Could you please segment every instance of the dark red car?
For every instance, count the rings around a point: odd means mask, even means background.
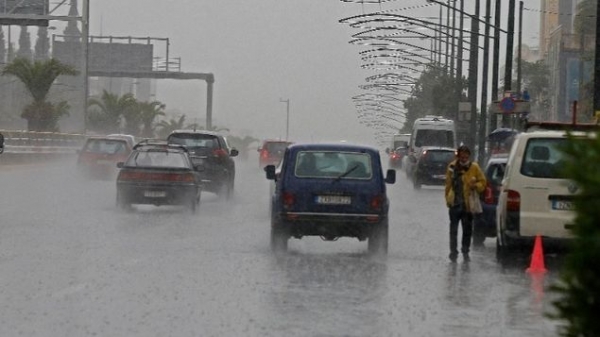
[[[264,140],[262,146],[258,149],[259,155],[259,166],[261,169],[268,165],[273,165],[277,166],[281,160],[286,149],[292,142],[281,140]]]
[[[389,158],[388,168],[391,169],[401,169],[402,167],[402,161],[404,156],[406,155],[408,148],[404,147],[399,147],[396,149],[388,152]]]
[[[118,172],[116,168],[116,163],[125,161],[131,152],[134,145],[129,141],[120,137],[113,137],[109,136],[105,137],[94,136],[88,138],[82,148],[78,153],[77,165],[79,170],[85,177],[95,179],[111,179],[115,177]]]

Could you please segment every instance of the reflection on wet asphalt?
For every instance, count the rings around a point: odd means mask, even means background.
[[[556,279],[560,268],[560,256],[547,256],[547,274],[531,275],[525,272],[529,262],[527,252],[508,265],[499,265],[495,259],[495,241],[487,239],[484,248],[472,250],[470,264],[459,259],[454,265],[448,261],[448,217],[440,187],[426,187],[416,192],[400,173],[397,184],[387,186],[392,204],[390,220],[390,252],[388,258],[375,258],[366,254],[367,244],[350,238],[328,243],[317,238],[291,239],[289,253],[273,255],[269,249],[268,183],[254,161],[239,162],[235,199],[229,204],[208,193],[204,194],[198,214],[193,215],[177,207],[136,206],[132,212],[119,211],[115,205],[115,185],[113,181],[80,181],[74,175],[70,165],[0,171],[0,184],[5,192],[0,195],[0,276],[0,301],[11,304],[0,307],[0,336],[80,336],[84,335],[123,336],[526,336],[556,336],[556,322],[547,318],[554,295],[546,289]]]

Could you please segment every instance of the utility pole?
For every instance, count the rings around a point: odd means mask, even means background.
[[[460,103],[462,99],[462,91],[463,93],[462,84],[463,62],[463,43],[464,15],[464,0],[460,0],[460,7],[459,32],[457,54],[457,60],[456,71],[457,85],[455,89],[456,93],[456,115],[455,120],[458,121],[460,113]]]
[[[451,78],[455,78],[455,67],[456,59],[455,61],[456,33],[456,0],[452,2],[452,40],[451,46],[450,73]]]
[[[600,18],[600,1],[597,2],[596,15],[596,31],[595,46],[594,79],[594,117],[600,113]]]
[[[519,25],[518,38],[518,47],[517,70],[517,89],[516,87],[518,97],[520,100],[521,94],[522,68],[522,31],[523,22],[522,18],[523,14],[523,5],[524,7],[523,1],[519,1],[519,20],[518,27]]]
[[[447,75],[449,68],[449,54],[450,34],[449,32],[450,28],[450,0],[447,0],[446,15],[446,28],[445,49],[445,71]]]
[[[441,67],[442,59],[442,41],[441,30],[440,30],[438,44],[438,59],[439,57],[438,65],[440,65]],[[440,3],[439,18],[439,25],[440,29],[443,27],[442,22],[443,24],[442,18],[443,12],[443,8],[441,4]]]
[[[470,105],[470,124],[468,140],[468,145],[474,150],[477,128],[477,98],[478,76],[478,51],[479,23],[478,19],[480,14],[480,0],[475,0],[475,11],[474,15],[471,19],[470,55],[469,62],[469,77],[468,94]]]
[[[499,50],[500,42],[500,34],[501,0],[495,0],[495,9],[494,13],[495,17],[494,26],[493,57],[492,72],[492,101],[498,101],[499,99],[498,95],[499,73],[499,60],[500,54]],[[490,117],[490,123],[492,131],[497,128],[497,115],[493,113]]]
[[[514,27],[515,5],[515,0],[509,0],[509,5],[507,35],[507,44],[505,64],[505,70],[504,91],[510,91],[512,83],[512,66],[513,60],[514,38]],[[508,114],[503,114],[503,127],[507,127],[509,122],[508,118]]]
[[[286,115],[287,113],[286,120],[286,136],[285,141],[289,140],[289,108],[290,100],[289,98],[285,100],[281,99],[280,98],[280,102],[282,102],[286,103],[287,108],[286,109]]]
[[[478,155],[479,163],[483,165],[485,157],[485,137],[487,134],[487,116],[488,92],[489,58],[489,54],[491,7],[491,0],[486,0],[486,8],[485,21],[486,21],[484,37],[483,65],[482,80],[481,107],[481,119],[479,127],[479,140],[478,144],[479,146]]]
[[[82,69],[83,85],[83,113],[84,117],[83,128],[84,129],[83,133],[86,134],[88,130],[88,117],[87,110],[88,106],[89,86],[89,80],[88,76],[89,72],[89,0],[84,0],[83,3],[82,31],[83,55],[83,65]]]

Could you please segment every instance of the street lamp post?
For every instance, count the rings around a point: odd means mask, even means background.
[[[478,50],[479,21],[472,19],[471,22],[471,29],[472,33],[470,38],[471,50],[470,48],[469,69],[468,96],[470,104],[470,113],[471,117],[469,129],[469,135],[467,138],[468,144],[471,148],[475,148],[477,127],[477,108],[478,70],[478,61],[479,57]],[[474,17],[478,19],[480,11],[480,0],[475,0],[475,12]]]
[[[84,135],[88,130],[88,119],[87,110],[89,91],[89,81],[88,77],[89,73],[89,0],[84,0],[83,3],[82,31],[83,55],[83,65],[82,70],[83,84],[83,102],[84,128]]]
[[[281,99],[280,98],[280,102],[282,102],[286,103],[286,136],[285,141],[289,140],[289,108],[290,100],[289,98],[285,100]]]
[[[490,24],[491,14],[491,0],[486,0],[485,19],[486,23],[485,28],[483,59],[482,85],[481,100],[479,133],[478,146],[479,146],[478,155],[479,163],[483,164],[485,153],[485,137],[487,133],[488,119],[487,103],[488,99],[488,86],[489,64]]]

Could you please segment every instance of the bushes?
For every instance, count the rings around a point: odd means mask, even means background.
[[[561,272],[560,281],[550,288],[560,296],[552,303],[558,312],[551,317],[567,322],[560,327],[561,336],[575,337],[600,336],[600,176],[599,172],[600,156],[600,132],[595,138],[589,141],[574,140],[572,136],[568,145],[564,150],[573,160],[565,164],[565,173],[575,182],[579,189],[579,196],[575,201],[576,217],[574,229],[575,238],[572,249],[566,257],[565,266]]]

